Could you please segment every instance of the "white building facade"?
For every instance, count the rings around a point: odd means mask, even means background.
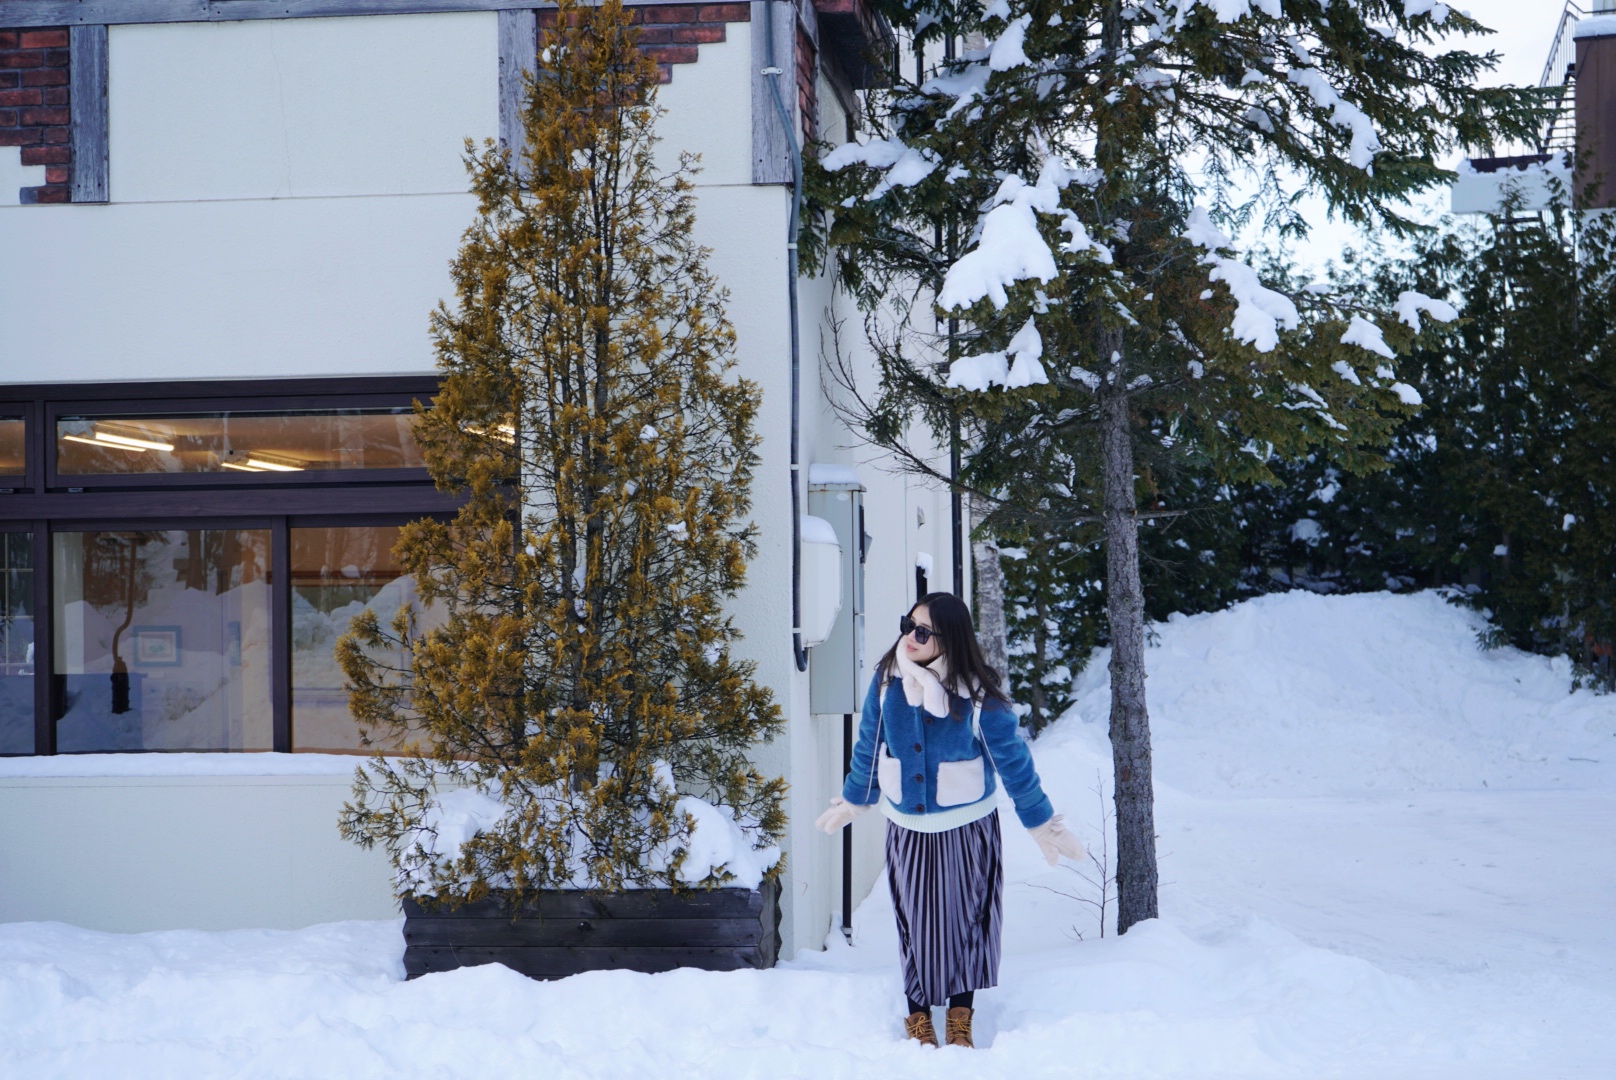
[[[0,6],[0,581],[0,920],[59,920],[102,930],[275,927],[397,915],[386,858],[342,842],[336,828],[358,745],[330,648],[350,617],[368,605],[389,613],[410,587],[389,554],[399,524],[453,507],[428,481],[409,433],[409,404],[434,390],[428,313],[452,296],[447,268],[475,211],[462,162],[463,141],[514,137],[517,72],[531,64],[541,12],[492,0],[324,0],[318,3],[36,0]],[[636,5],[648,48],[663,65],[664,151],[700,153],[698,233],[729,296],[742,374],[763,386],[761,462],[752,496],[761,549],[734,609],[750,656],[790,718],[784,736],[758,751],[760,764],[792,785],[782,928],[784,955],[820,945],[842,920],[844,892],[862,897],[879,869],[879,827],[861,821],[849,880],[841,840],[815,833],[812,820],[841,783],[846,725],[839,686],[861,687],[918,590],[949,587],[957,533],[947,493],[889,471],[836,420],[821,373],[834,297],[826,279],[799,279],[801,372],[792,388],[787,253],[791,166],[765,79],[781,77],[798,138],[850,139],[850,108],[891,36],[859,1]],[[801,512],[864,502],[860,541],[841,525],[843,582],[805,586],[841,590],[837,629],[800,672],[792,650],[792,392],[800,398]],[[764,73],[771,13],[779,76]],[[868,614],[867,644],[858,641],[854,604]]]

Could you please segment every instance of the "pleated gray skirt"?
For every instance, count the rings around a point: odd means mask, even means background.
[[[915,1002],[941,1007],[951,995],[996,986],[1001,942],[1003,873],[999,814],[993,813],[974,822],[940,833],[917,832],[888,821],[885,849],[888,878],[896,919],[906,995]]]

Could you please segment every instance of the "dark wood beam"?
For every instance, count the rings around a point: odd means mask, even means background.
[[[792,4],[773,0],[751,0],[752,117],[753,184],[792,184],[793,174],[788,140],[795,140],[797,135],[782,124],[775,99],[769,84],[771,79],[778,79],[780,100],[797,129],[798,95],[796,62],[797,20]],[[775,66],[781,71],[777,77],[763,74],[767,64],[765,3],[774,3]]]
[[[519,175],[526,176],[529,172],[520,156],[525,143],[523,112],[525,101],[523,74],[537,69],[537,24],[535,11],[531,8],[516,10],[501,10],[498,15],[498,52],[499,138],[502,146],[511,150]]]
[[[70,88],[72,171],[71,201],[75,203],[105,203],[109,200],[108,133],[108,29],[106,25],[91,24],[70,26]]]

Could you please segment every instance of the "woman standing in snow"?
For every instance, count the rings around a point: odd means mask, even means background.
[[[1002,777],[1019,817],[1052,866],[1062,855],[1080,859],[1084,847],[1062,822],[1042,790],[1030,754],[995,671],[985,663],[967,606],[951,592],[924,595],[900,622],[900,638],[879,662],[864,704],[859,733],[845,787],[815,824],[833,834],[878,802],[888,821],[884,853],[898,930],[908,1012],[905,1026],[908,1037],[937,1046],[930,1007],[947,1003],[946,1042],[970,1048],[974,990],[996,986],[999,961],[1003,878],[995,777]]]

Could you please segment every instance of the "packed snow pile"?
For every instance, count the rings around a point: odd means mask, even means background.
[[[813,926],[796,956],[770,971],[595,972],[542,984],[494,964],[402,981],[400,922],[346,923],[298,930],[110,935],[50,923],[0,925],[0,1077],[310,1077],[395,1079],[513,1074],[612,1079],[711,1076],[1192,1080],[1506,1080],[1616,1076],[1610,1017],[1616,1010],[1616,862],[1609,855],[1616,824],[1616,696],[1574,692],[1565,662],[1476,647],[1477,618],[1431,594],[1320,597],[1297,592],[1155,626],[1149,655],[1162,916],[1115,937],[1115,894],[1098,892],[1099,866],[1049,868],[1004,804],[1004,951],[998,986],[976,995],[975,1051],[922,1049],[902,1036],[902,985],[891,905],[882,876],[856,912],[852,942]],[[1100,860],[1111,850],[1104,654],[1081,675],[1079,704],[1032,745],[1038,770],[1057,808]],[[692,864],[736,868],[735,823],[696,808]],[[442,804],[439,838],[471,837],[503,810],[468,796]],[[870,813],[852,828],[881,831],[887,823]]]
[[[676,821],[688,818],[692,824],[687,834],[677,836],[654,851],[644,867],[653,873],[665,874],[682,853],[677,876],[685,884],[698,885],[711,878],[729,876],[725,886],[755,889],[782,855],[778,846],[760,842],[753,823],[738,821],[731,810],[689,795],[680,795],[675,804]],[[413,892],[428,884],[432,876],[424,869],[434,862],[453,863],[468,842],[480,833],[498,829],[510,810],[499,796],[481,787],[465,787],[441,792],[432,798],[420,823],[407,842],[400,872],[403,884]],[[585,860],[586,838],[577,836],[573,845],[572,887],[583,889],[591,886]],[[655,775],[663,791],[674,791],[674,777],[666,762],[655,762]]]
[[[1218,613],[1173,618],[1152,628],[1147,687],[1158,783],[1203,796],[1227,792],[1315,794],[1382,791],[1616,788],[1616,696],[1573,690],[1571,663],[1504,648],[1486,651],[1476,643],[1483,619],[1433,593],[1324,596],[1298,591],[1259,598]],[[1039,742],[1040,748],[1079,738],[1101,748],[1109,715],[1108,652],[1101,652],[1080,675],[1076,715]]]

